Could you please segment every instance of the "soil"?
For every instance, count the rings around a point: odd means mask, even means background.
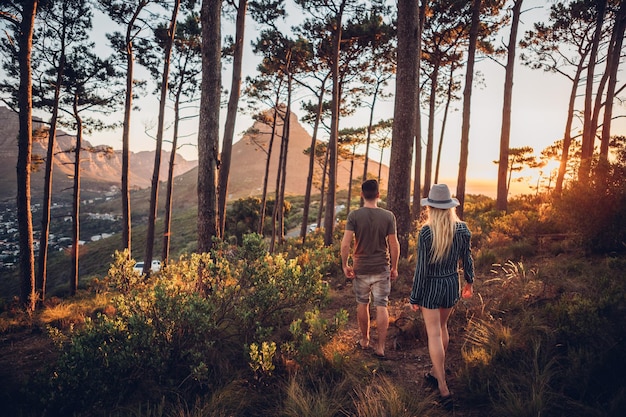
[[[13,332],[0,334],[0,416],[10,416],[23,415],[20,411],[27,408],[25,396],[21,389],[42,368],[56,357],[55,348],[50,338],[37,328],[30,328]]]

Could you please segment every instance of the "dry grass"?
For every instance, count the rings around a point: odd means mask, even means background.
[[[376,376],[370,383],[364,386],[357,386],[354,390],[353,401],[357,417],[378,417],[382,416],[391,417],[409,417],[426,415],[431,416],[439,415],[439,410],[433,407],[433,403],[435,398],[433,394],[428,394],[423,391],[419,392],[407,392],[399,385],[384,376]]]
[[[61,329],[66,329],[79,324],[84,323],[86,317],[92,317],[100,313],[109,315],[114,314],[114,310],[110,303],[111,294],[103,293],[97,293],[93,295],[82,294],[75,298],[64,301],[57,299],[50,300],[39,314],[38,320],[41,325],[50,325]]]

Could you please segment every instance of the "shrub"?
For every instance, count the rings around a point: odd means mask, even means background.
[[[611,164],[607,169],[607,173],[603,176],[600,169],[594,169],[592,177],[588,182],[576,182],[569,185],[563,192],[560,198],[554,201],[558,219],[565,229],[573,231],[581,236],[581,241],[585,249],[591,253],[601,253],[622,252],[626,251],[626,218],[623,214],[626,207],[626,161],[621,161],[621,164]]]
[[[271,256],[266,252],[263,240],[257,235],[246,235],[240,248],[218,244],[212,254],[193,254],[167,266],[162,273],[141,282],[131,282],[138,274],[127,275],[127,258],[119,253],[107,279],[111,287],[122,291],[112,299],[116,314],[111,317],[102,315],[86,320],[85,326],[71,334],[63,345],[63,352],[51,371],[46,402],[49,407],[67,413],[98,408],[109,408],[127,401],[156,401],[165,395],[187,396],[214,390],[251,371],[244,359],[249,353],[245,346],[261,346],[260,355],[248,357],[259,366],[256,371],[271,372],[274,353],[272,347],[286,341],[280,336],[291,322],[306,319],[307,327],[305,331],[317,343],[323,343],[339,323],[327,324],[314,314],[304,312],[323,303],[327,293],[322,267],[300,259],[287,259],[281,254]]]

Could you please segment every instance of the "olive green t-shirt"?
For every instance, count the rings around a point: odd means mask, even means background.
[[[355,235],[355,243],[353,253],[353,267],[356,274],[374,274],[384,272],[389,266],[389,253],[388,249],[387,236],[392,234],[396,234],[396,220],[394,214],[390,211],[380,208],[374,208],[362,207],[349,213],[346,224],[346,230],[353,231]]]

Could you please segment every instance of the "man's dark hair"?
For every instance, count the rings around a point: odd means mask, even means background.
[[[363,198],[366,200],[372,200],[376,198],[377,198],[379,191],[379,186],[377,180],[371,179],[366,181],[362,184],[362,188]]]

